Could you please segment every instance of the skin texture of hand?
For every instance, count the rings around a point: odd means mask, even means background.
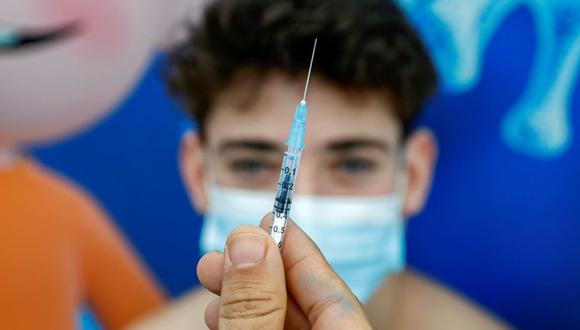
[[[203,256],[197,267],[198,276],[203,286],[219,296],[208,305],[205,314],[206,323],[210,329],[337,329],[371,329],[361,304],[344,283],[328,264],[315,244],[295,223],[289,221],[283,248],[281,252],[265,230],[270,222],[271,214],[262,219],[261,228],[250,226],[241,226],[231,233],[226,243],[225,253],[211,252]]]

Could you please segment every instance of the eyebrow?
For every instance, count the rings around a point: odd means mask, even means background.
[[[227,140],[221,143],[218,147],[218,152],[221,154],[237,150],[242,150],[259,152],[276,153],[282,152],[285,148],[275,143],[257,139],[248,139],[244,140]],[[392,148],[388,143],[375,139],[369,139],[353,138],[351,139],[345,139],[332,142],[326,145],[325,150],[333,152],[343,152],[352,151],[353,149],[368,148],[377,149],[388,154]]]
[[[274,153],[278,153],[282,150],[280,146],[274,143],[261,140],[256,140],[248,139],[246,140],[235,140],[225,141],[218,146],[218,153],[224,153],[229,152],[233,150],[247,150],[252,151]]]
[[[325,149],[334,152],[343,152],[350,151],[354,149],[364,148],[368,148],[377,149],[386,153],[389,153],[392,147],[387,143],[380,140],[374,139],[366,139],[354,138],[352,139],[348,139],[332,142],[327,145]]]

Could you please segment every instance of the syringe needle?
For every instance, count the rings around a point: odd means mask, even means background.
[[[307,77],[304,93],[304,95],[302,101],[305,102],[306,100],[308,90],[309,86],[311,73],[314,59],[317,43],[317,38],[315,38],[312,54],[308,72]]]

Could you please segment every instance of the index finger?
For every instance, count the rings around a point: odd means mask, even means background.
[[[300,308],[308,318],[312,327],[318,326],[335,329],[370,328],[361,304],[348,287],[330,266],[315,243],[305,234],[299,226],[289,219],[286,228],[285,238],[281,252],[286,274],[286,287]],[[266,230],[271,222],[271,214],[262,219],[261,227]]]

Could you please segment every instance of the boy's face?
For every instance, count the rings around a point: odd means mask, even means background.
[[[376,196],[392,193],[400,176],[406,176],[406,197],[405,210],[408,215],[418,212],[421,208],[430,185],[432,168],[436,152],[435,143],[431,135],[424,130],[413,133],[406,142],[401,140],[402,127],[394,115],[394,103],[386,96],[377,92],[355,93],[343,90],[314,74],[307,99],[309,109],[305,145],[295,190],[297,194],[336,196]],[[274,191],[280,172],[281,162],[295,107],[303,95],[304,79],[292,78],[280,73],[273,72],[260,78],[258,85],[237,80],[219,96],[205,127],[205,139],[202,144],[196,136],[186,136],[182,156],[183,173],[195,205],[201,213],[207,209],[207,189],[204,183],[214,183],[224,187],[252,190]]]

